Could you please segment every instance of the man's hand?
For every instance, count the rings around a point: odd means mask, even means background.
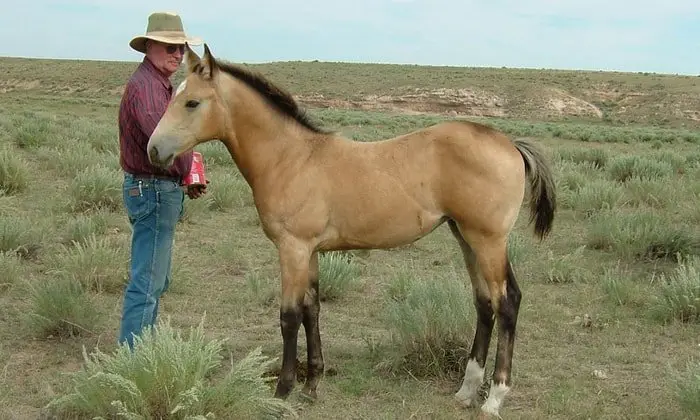
[[[196,199],[203,195],[204,194],[206,194],[207,185],[190,185],[186,187],[186,193],[190,199]],[[211,182],[207,179],[206,184],[208,184]]]

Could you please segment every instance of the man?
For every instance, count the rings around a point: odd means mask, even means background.
[[[125,86],[119,113],[120,164],[124,172],[123,197],[126,211],[132,227],[130,274],[124,297],[119,338],[119,344],[127,343],[133,349],[133,336],[139,334],[143,328],[155,324],[161,295],[166,291],[170,282],[171,256],[175,227],[183,213],[184,195],[182,181],[191,169],[192,152],[178,158],[168,170],[160,170],[149,163],[146,149],[149,138],[163,114],[172,96],[173,89],[170,78],[178,69],[183,59],[185,41],[195,45],[201,44],[201,40],[185,36],[180,16],[170,13],[154,13],[149,16],[146,34],[132,38],[129,46],[146,55]],[[196,199],[206,192],[206,186],[184,188],[191,199]]]

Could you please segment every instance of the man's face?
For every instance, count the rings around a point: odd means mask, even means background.
[[[184,51],[184,44],[167,44],[150,40],[147,55],[149,58],[158,69],[169,76],[176,72],[183,59]]]

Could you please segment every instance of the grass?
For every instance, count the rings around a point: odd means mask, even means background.
[[[690,416],[696,416],[700,411],[700,362],[694,361],[689,361],[684,370],[671,370],[672,380],[672,385],[675,393],[676,399],[684,411]]]
[[[659,280],[661,284],[660,289],[660,293],[653,308],[653,312],[657,319],[664,322],[668,322],[674,320],[685,322],[700,324],[700,258],[693,257],[684,262],[680,257],[678,267],[668,276],[662,274]]]
[[[361,273],[361,269],[357,262],[353,260],[352,255],[342,252],[328,252],[320,255],[319,260],[319,297],[322,302],[328,301],[332,301],[342,298],[352,288],[357,285],[358,278]]]
[[[470,344],[467,332],[473,330],[473,317],[471,291],[458,275],[430,279],[420,278],[406,270],[390,278],[385,293],[383,305],[386,309],[384,322],[391,335],[391,345],[395,350],[383,355],[381,365],[392,371],[408,372],[417,377],[437,377],[446,376],[458,379],[460,370],[466,363]]]
[[[31,306],[28,313],[24,318],[27,329],[37,337],[64,338],[87,334],[94,334],[93,328],[99,327],[101,315],[80,281],[69,275],[55,277],[46,283],[36,284],[30,284],[30,296]]]
[[[285,414],[296,414],[291,405],[267,395],[265,371],[273,360],[262,355],[259,348],[232,364],[226,375],[215,381],[212,377],[223,363],[223,340],[206,340],[202,324],[184,337],[167,323],[160,322],[158,326],[135,340],[133,354],[125,344],[110,355],[97,349],[89,355],[83,350],[85,369],[72,374],[72,391],[64,396],[52,400],[47,407],[54,415],[69,416],[100,416],[109,415],[114,417],[187,419],[196,418],[258,418],[268,416],[281,418]]]
[[[7,194],[15,194],[26,190],[29,182],[29,175],[26,164],[18,153],[14,153],[9,147],[4,147],[0,152],[0,190]]]
[[[314,95],[337,101],[311,110],[311,118],[362,142],[387,137],[452,117],[428,93],[442,88],[492,92],[503,101],[501,116],[458,116],[492,124],[512,134],[536,137],[551,158],[562,203],[551,238],[541,243],[533,238],[522,212],[507,248],[523,295],[515,346],[513,388],[501,413],[504,418],[697,418],[698,370],[697,260],[700,256],[700,155],[697,150],[698,123],[672,111],[663,117],[651,109],[696,109],[697,78],[658,75],[501,69],[461,69],[289,62],[256,66],[311,103]],[[275,249],[262,233],[251,192],[220,143],[201,145],[211,183],[206,197],[186,201],[185,215],[176,233],[172,283],[160,306],[161,319],[170,319],[160,339],[144,342],[144,358],[127,358],[116,344],[130,233],[122,202],[115,127],[119,89],[133,65],[0,59],[16,90],[4,93],[0,121],[3,148],[0,157],[0,378],[0,418],[39,418],[48,406],[108,416],[116,409],[144,416],[181,407],[173,416],[215,413],[218,418],[242,418],[265,410],[275,387],[270,375],[279,370],[282,343],[279,328],[279,268]],[[326,366],[332,372],[321,381],[318,403],[305,403],[296,389],[288,402],[303,418],[469,418],[473,415],[453,402],[474,332],[475,312],[461,251],[445,225],[423,239],[401,249],[329,254],[321,258],[321,330]],[[551,114],[539,98],[545,85],[555,85],[606,110],[606,119]],[[414,106],[421,114],[409,115],[398,109],[343,109],[344,100],[366,105],[368,95],[407,96],[398,106]],[[595,98],[592,88],[620,92],[605,104]],[[28,63],[38,72],[39,85],[23,79]],[[495,356],[495,331],[485,374],[490,377]],[[299,334],[299,360],[305,360],[305,334]],[[207,330],[198,329],[206,312]],[[668,366],[669,375],[659,374],[659,366]]]

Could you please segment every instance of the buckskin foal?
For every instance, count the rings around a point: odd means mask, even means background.
[[[224,143],[252,192],[263,230],[278,250],[281,273],[280,323],[283,340],[282,368],[274,395],[285,399],[295,384],[298,329],[303,324],[307,340],[308,375],[302,392],[314,399],[324,365],[319,329],[318,252],[334,250],[390,248],[412,243],[447,222],[463,253],[475,298],[477,326],[462,385],[454,397],[466,407],[476,404],[478,390],[484,379],[485,364],[494,322],[498,327],[497,355],[488,397],[481,407],[482,413],[497,415],[511,384],[511,363],[521,294],[507,255],[507,241],[529,188],[530,222],[534,224],[534,233],[542,240],[551,230],[556,209],[555,188],[550,168],[541,151],[526,139],[512,140],[493,128],[467,121],[445,122],[382,141],[357,142],[318,128],[307,119],[292,97],[263,77],[241,67],[216,60],[206,44],[201,58],[187,45],[186,59],[187,75],[148,142],[148,153],[152,163],[167,168],[176,156],[201,143],[216,139]]]

